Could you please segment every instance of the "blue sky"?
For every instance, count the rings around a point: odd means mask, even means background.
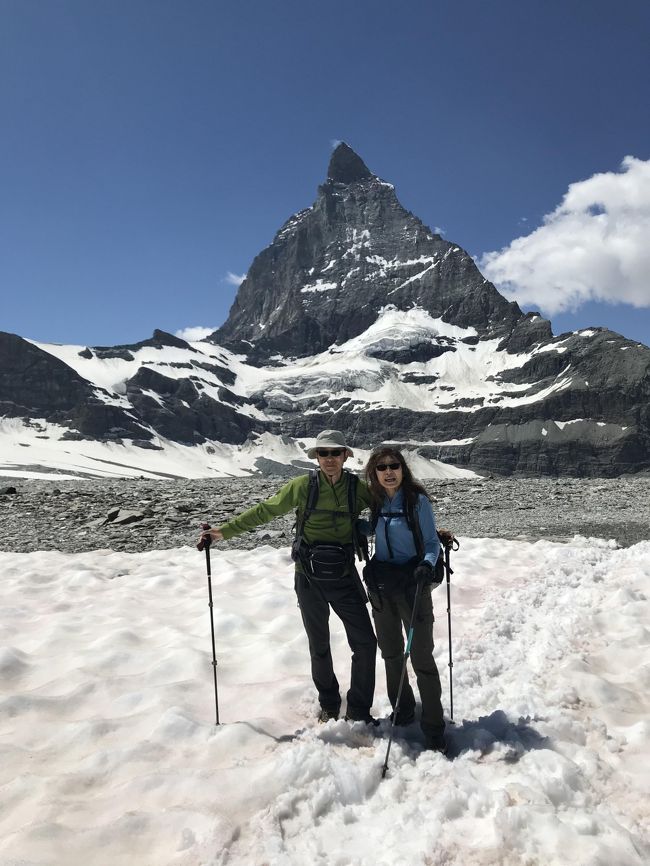
[[[253,0],[0,0],[0,284],[2,291],[0,328],[43,341],[97,345],[124,343],[146,338],[157,327],[173,332],[191,326],[217,327],[226,317],[237,290],[227,274],[241,275],[290,214],[311,204],[324,177],[333,141],[346,140],[376,174],[393,183],[403,205],[466,250],[527,309],[542,307],[556,331],[603,324],[650,345],[650,192],[650,4],[645,0],[452,0],[428,2]]]

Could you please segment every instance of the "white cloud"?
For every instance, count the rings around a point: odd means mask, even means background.
[[[246,274],[239,275],[232,272],[228,271],[224,281],[229,284],[238,287],[243,281],[246,277]]]
[[[517,238],[501,250],[485,253],[478,261],[483,273],[509,298],[526,305],[536,305],[548,314],[576,309],[589,300],[628,304],[638,307],[650,306],[650,163],[627,155],[622,163],[620,172],[601,173],[570,185],[560,205],[543,219],[543,224],[529,235]]]
[[[190,327],[179,330],[175,332],[175,336],[179,337],[179,338],[190,342],[202,340],[214,332],[217,328],[216,326],[212,327],[207,327],[198,326],[194,327]]]

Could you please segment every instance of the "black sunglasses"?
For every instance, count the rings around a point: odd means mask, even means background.
[[[376,471],[383,472],[388,469],[395,470],[401,468],[401,462],[392,462],[390,463],[380,463],[376,465]]]
[[[322,449],[318,449],[316,454],[320,457],[338,457],[342,454],[344,449],[332,449],[328,450]]]

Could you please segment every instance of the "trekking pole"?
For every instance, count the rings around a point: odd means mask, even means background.
[[[410,621],[401,674],[396,701],[393,711],[389,739],[384,764],[382,770],[382,779],[385,778],[388,766],[389,755],[392,743],[395,724],[398,716],[403,686],[405,680],[407,661],[409,657],[414,630],[415,619],[422,587],[422,582],[418,582],[416,586],[415,596]]]
[[[449,660],[448,664],[449,668],[450,704],[450,721],[454,725],[453,700],[453,681],[452,674],[453,670],[452,647],[451,622],[451,606],[450,583],[450,576],[451,572],[450,565],[450,548],[448,545],[445,550],[446,585],[447,595],[448,636]]]
[[[213,539],[208,535],[203,536],[196,549],[201,550],[205,549],[208,584],[212,647],[212,663],[213,667],[216,717],[216,725],[220,725],[219,716],[218,700],[217,677],[217,665],[215,645],[215,637],[213,613],[213,603],[211,579],[210,546]],[[209,524],[203,522],[202,529],[205,532],[211,528]]]
[[[456,550],[459,548],[459,543],[456,538],[452,535],[445,544],[445,568],[446,574],[447,596],[448,634],[449,661],[448,665],[449,669],[450,703],[450,720],[451,724],[455,724],[453,716],[453,689],[452,672],[453,668],[452,651],[451,614],[450,578],[453,571],[450,566],[450,552],[452,548]],[[454,543],[457,546],[453,547]]]

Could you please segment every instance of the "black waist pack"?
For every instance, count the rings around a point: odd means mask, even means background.
[[[306,558],[310,576],[317,581],[334,581],[339,580],[348,574],[353,557],[353,551],[351,545],[342,545],[334,543],[317,543],[307,547]]]
[[[417,557],[403,564],[399,564],[378,560],[373,557],[364,568],[363,573],[367,587],[372,592],[389,597],[400,593],[413,582],[413,575],[419,561]]]

